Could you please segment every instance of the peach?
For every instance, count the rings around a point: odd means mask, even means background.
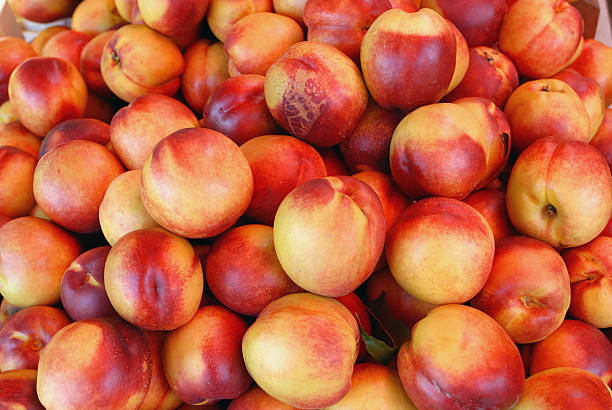
[[[569,309],[569,315],[599,328],[612,327],[612,311],[608,308],[612,302],[612,238],[608,236],[599,236],[592,241],[582,246],[564,251],[562,255],[567,267],[571,284],[571,303]]]
[[[607,160],[608,164],[612,167],[612,109],[606,109],[604,112],[604,117],[601,125],[599,129],[591,141],[590,144],[599,150]]]
[[[230,63],[239,74],[256,74],[265,75],[268,69],[290,45],[304,40],[304,35],[300,26],[292,18],[269,12],[260,12],[243,16],[232,28],[225,41],[225,50]]]
[[[507,100],[519,84],[518,73],[512,61],[506,56],[498,50],[484,46],[469,48],[469,65],[461,83],[450,93],[444,99],[444,101],[452,102],[458,99],[466,97],[480,97],[488,99],[494,102],[500,108],[504,106]]]
[[[277,400],[268,394],[258,386],[254,385],[245,393],[239,397],[231,401],[226,410],[298,410],[294,407]]]
[[[248,326],[247,322],[236,314],[221,306],[207,306],[199,309],[191,321],[168,334],[163,345],[162,360],[168,384],[181,400],[191,404],[210,404],[219,399],[234,399],[247,391],[252,382],[244,363],[241,352],[241,343]]]
[[[0,104],[0,125],[5,124],[11,122],[18,121],[18,118],[10,100],[6,100],[5,102]]]
[[[571,64],[570,68],[574,69],[584,76],[595,80],[600,84],[604,91],[607,107],[612,103],[612,48],[601,42],[593,39],[585,39],[582,51],[577,59]]]
[[[181,80],[181,91],[188,105],[196,112],[201,113],[208,100],[214,91],[221,82],[230,77],[227,69],[228,59],[224,52],[224,45],[221,43],[212,43],[204,38],[193,43],[186,51],[184,56],[185,62],[185,70]]]
[[[568,273],[562,258],[555,249],[543,242],[523,236],[512,236],[499,240],[496,244],[495,255],[491,272],[486,283],[480,292],[471,300],[471,306],[483,311],[498,322],[506,331],[515,343],[532,343],[544,339],[561,325],[570,303],[570,286]]]
[[[393,134],[390,149],[390,165],[393,178],[403,192],[410,198],[417,199],[429,196],[438,196],[463,199],[480,184],[487,170],[488,148],[489,144],[488,137],[479,120],[467,109],[457,104],[441,103],[420,107],[406,116],[399,124]],[[431,123],[437,124],[433,129]]]
[[[64,272],[60,286],[60,294],[63,307],[73,321],[115,316],[117,315],[110,302],[104,286],[104,266],[111,247],[103,246],[88,250],[76,258]]]
[[[303,12],[303,20],[308,29],[308,40],[321,42],[329,44],[337,48],[353,60],[359,62],[362,40],[369,28],[379,15],[392,8],[398,8],[408,12],[414,12],[418,10],[410,0],[393,0],[371,1],[351,0],[347,2],[330,2],[326,0],[312,0],[306,3]]]
[[[424,302],[431,304],[464,303],[476,295],[485,284],[490,273],[494,255],[494,239],[491,229],[485,219],[475,209],[464,203],[450,198],[428,198],[411,205],[404,211],[387,236],[386,255],[389,268],[393,276],[400,286],[412,296]]]
[[[0,149],[0,214],[12,218],[28,215],[35,203],[34,195],[32,184],[35,172],[36,160],[31,155],[20,149],[10,146],[2,146]]]
[[[37,54],[33,48],[23,39],[15,37],[0,37],[0,53],[3,57],[0,61],[0,102],[8,101],[8,85],[10,76],[14,70],[20,63],[29,58],[37,56]]]
[[[530,368],[532,375],[548,369],[563,367],[573,367],[586,370],[601,378],[607,385],[612,385],[612,345],[602,332],[595,327],[577,320],[564,320],[560,327],[545,339],[533,345]]]
[[[4,124],[0,124],[0,146],[9,146],[17,148],[29,154],[34,158],[38,158],[42,143],[41,139],[28,130],[18,121],[15,121]]]
[[[351,389],[343,399],[328,408],[330,410],[350,410],[360,408],[367,408],[383,410],[403,409],[408,410],[416,410],[416,408],[410,399],[402,386],[401,381],[396,371],[386,366],[368,363],[362,363],[355,366],[351,382]]]
[[[215,131],[202,128],[195,128],[177,131],[159,142],[145,163],[142,173],[141,189],[143,202],[148,213],[163,227],[182,236],[196,238],[215,236],[228,229],[247,209],[253,194],[253,178],[249,163],[237,145],[227,137]]]
[[[585,370],[568,367],[561,367],[540,372],[528,378],[525,382],[524,391],[520,400],[516,405],[515,410],[578,410],[582,409],[603,410],[612,408],[612,396],[610,390],[600,378]]]
[[[612,213],[612,189],[610,169],[605,159],[594,147],[579,141],[567,141],[549,137],[539,139],[526,149],[516,161],[508,182],[507,195],[507,206],[509,217],[517,231],[560,248],[580,246],[590,241],[600,234],[608,222]]]
[[[38,369],[39,352],[61,328],[70,324],[70,320],[62,310],[47,306],[33,306],[20,311],[8,319],[0,331],[0,371],[20,369]]]
[[[148,26],[157,31],[168,36],[179,36],[199,26],[205,15],[209,5],[209,0],[138,0],[138,6],[143,20]]]
[[[469,49],[463,36],[453,23],[447,20],[448,24],[451,28],[455,37],[456,48],[455,67],[451,81],[445,93],[447,94],[453,91],[462,81],[467,71],[469,64]]]
[[[327,176],[351,176],[352,172],[348,168],[346,164],[343,160],[337,148],[338,147],[319,147],[317,150],[321,156],[323,160],[327,172]]]
[[[18,306],[10,304],[6,299],[2,299],[2,301],[0,304],[0,330],[8,319],[18,312],[24,308]]]
[[[141,24],[131,24],[122,27],[110,38],[103,49],[101,61],[101,71],[103,79],[111,91],[118,97],[125,101],[130,102],[143,95],[150,93],[162,94],[172,96],[177,92],[180,86],[180,77],[184,70],[184,61],[182,53],[172,40]],[[152,60],[156,64],[151,64]]]
[[[307,0],[273,0],[273,4],[274,12],[278,14],[283,15],[290,17],[300,24],[303,28],[305,26],[303,18],[304,10]]]
[[[9,303],[21,307],[25,307],[45,304],[50,305],[57,303],[60,299],[60,283],[64,272],[70,264],[81,252],[81,247],[75,238],[62,229],[50,222],[43,219],[28,216],[15,219],[3,225],[0,231],[0,293]]]
[[[501,51],[513,60],[520,74],[525,77],[534,79],[549,77],[557,73],[569,65],[581,46],[583,27],[582,17],[579,11],[564,0],[517,0],[508,5],[508,9],[503,21],[499,35],[499,47]]]
[[[44,0],[8,0],[8,3],[16,14],[28,20],[39,23],[47,23],[64,18],[70,17],[73,11],[80,0],[56,0],[52,1]]]
[[[84,117],[96,119],[105,123],[108,124],[110,123],[116,111],[114,101],[101,97],[96,94],[89,91],[88,94],[88,99]]]
[[[226,306],[237,313],[250,316],[257,316],[263,308],[273,301],[287,294],[301,292],[300,288],[292,282],[283,270],[276,255],[273,240],[273,228],[262,225],[245,225],[228,231],[214,242],[206,261],[206,281],[215,297]]]
[[[383,210],[378,196],[367,184],[351,177],[338,176],[311,180],[300,185],[287,195],[278,208],[274,223],[274,243],[279,261],[288,276],[300,287],[310,292],[331,297],[343,296],[353,291],[367,279],[374,269],[383,249],[385,234],[385,223]]]
[[[142,201],[140,184],[142,173],[140,170],[134,170],[123,173],[114,179],[105,192],[104,197],[100,205],[99,214],[100,224],[103,234],[112,247],[121,237],[130,232],[142,229],[151,228],[159,226],[155,221],[147,212]]]
[[[267,108],[264,92],[265,77],[257,74],[247,74],[230,78],[220,83],[211,96],[204,108],[202,126],[219,132],[231,138],[236,144],[241,145],[254,137],[276,133],[281,130]]]
[[[500,325],[484,313],[470,307],[461,305],[446,305],[435,308],[413,328],[411,341],[403,344],[398,353],[398,371],[403,386],[413,403],[420,409],[443,408],[447,409],[474,408],[487,408],[510,409],[517,403],[523,390],[524,380],[523,364],[518,349]]]
[[[371,100],[353,132],[343,141],[339,145],[344,161],[354,172],[369,171],[374,170],[389,173],[389,154],[391,139],[394,131],[402,118],[401,114],[395,111],[385,110]]]
[[[307,41],[297,43],[289,47],[267,72],[265,83],[265,96],[267,105],[274,118],[280,125],[294,136],[318,146],[331,146],[340,142],[352,133],[359,119],[365,111],[368,99],[367,91],[358,68],[349,58],[335,48],[323,43]]]
[[[335,404],[350,391],[353,366],[358,353],[359,331],[356,321],[349,311],[338,301],[320,296],[306,293],[299,293],[285,296],[273,302],[262,311],[253,325],[247,330],[242,341],[242,350],[246,367],[256,383],[267,393],[276,399],[295,407],[304,408],[324,408]],[[277,353],[273,356],[269,355],[270,350]]]
[[[40,54],[45,45],[54,35],[59,33],[70,29],[69,27],[61,25],[51,26],[46,28],[38,33],[31,43],[32,48],[34,49],[37,55],[41,55]]]
[[[30,369],[22,369],[18,370],[13,370],[4,372],[0,372],[0,406],[9,409],[16,409],[21,408],[31,410],[42,410],[46,409],[41,404],[37,396],[36,387],[37,371]]]
[[[131,102],[128,106],[121,109],[114,115],[110,125],[110,140],[117,155],[127,169],[142,169],[147,158],[151,153],[158,142],[172,133],[181,129],[198,127],[199,125],[196,117],[188,107],[173,98],[158,94],[148,94],[140,97]]]
[[[90,40],[81,51],[80,62],[80,71],[89,89],[98,95],[107,98],[112,98],[114,95],[107,86],[103,78],[101,71],[101,64],[102,54],[105,46],[117,30],[109,30],[97,35]]]
[[[116,7],[119,14],[124,20],[130,23],[135,24],[145,24],[141,14],[140,10],[138,6],[138,0],[115,0]]]
[[[124,236],[113,246],[107,258],[104,270],[104,283],[109,300],[119,315],[127,321],[145,330],[172,330],[184,325],[193,317],[198,308],[203,290],[203,276],[201,264],[192,247],[186,240],[167,232],[160,228],[151,228],[131,232]]]
[[[9,96],[20,122],[37,136],[45,136],[54,126],[68,119],[83,117],[87,103],[87,87],[77,68],[66,60],[54,57],[33,57],[20,64],[13,73],[9,81]]]
[[[84,320],[70,324],[59,331],[41,352],[38,370],[37,391],[41,403],[49,410],[60,409],[109,408],[138,409],[143,401],[150,383],[152,371],[152,356],[146,340],[141,330],[133,327],[118,319],[107,319]]]
[[[436,305],[429,304],[416,299],[402,289],[400,285],[394,279],[389,270],[384,270],[376,272],[368,279],[366,293],[366,301],[371,304],[381,298],[383,298],[393,319],[399,321],[409,327],[413,327],[415,323],[424,318]]]
[[[166,332],[159,332],[143,331],[152,355],[152,371],[151,382],[144,400],[139,410],[171,410],[175,409],[183,403],[171,389],[167,382],[162,361],[162,352],[164,341],[166,337]]]
[[[40,157],[62,144],[76,140],[87,140],[108,147],[110,140],[110,129],[108,125],[99,120],[88,118],[82,118],[65,121],[59,124],[49,131],[42,143],[40,151]]]
[[[74,140],[60,145],[42,157],[38,163],[34,175],[34,196],[38,205],[52,220],[65,228],[75,232],[84,233],[94,232],[100,229],[98,213],[99,208],[107,188],[114,179],[125,170],[116,158],[108,149],[94,142],[85,140]]]
[[[206,17],[209,26],[212,32],[218,40],[224,43],[234,24],[246,15],[258,12],[269,12],[273,11],[273,7],[272,0],[210,0],[209,7]]]
[[[69,61],[78,69],[81,64],[81,52],[86,45],[93,37],[92,35],[71,30],[66,30],[55,35],[47,41],[40,54],[42,57],[53,57],[62,58]]]
[[[72,30],[88,34],[92,36],[96,36],[109,30],[115,29],[127,23],[121,16],[118,11],[114,0],[83,0],[76,8],[72,15],[71,26]]]
[[[506,207],[506,194],[502,191],[484,189],[480,191],[474,192],[464,199],[464,202],[468,204],[478,211],[485,219],[491,228],[495,241],[516,234],[508,215]]]
[[[254,190],[253,197],[245,213],[248,217],[271,226],[274,222],[274,218],[281,201],[297,186],[307,181],[327,176],[325,165],[319,153],[309,145],[293,137],[280,135],[268,135],[254,138],[239,147],[251,166],[254,183]]]
[[[398,109],[405,112],[409,112],[420,106],[437,102],[447,93],[452,82],[460,83],[461,78],[455,76],[458,46],[455,30],[444,18],[430,9],[423,9],[413,13],[408,13],[398,9],[391,9],[380,15],[374,22],[363,38],[361,49],[361,65],[366,85],[375,101],[384,109]]]

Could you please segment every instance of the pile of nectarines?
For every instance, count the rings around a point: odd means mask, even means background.
[[[583,36],[583,16],[567,0],[7,0],[15,15],[41,24],[71,17],[70,27],[50,24],[29,43],[19,37],[0,38],[0,409],[325,409],[612,409],[612,109],[612,47]]]

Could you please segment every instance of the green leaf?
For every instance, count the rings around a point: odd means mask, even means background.
[[[398,349],[398,347],[394,347],[388,346],[385,342],[374,337],[368,334],[363,328],[360,321],[358,315],[357,318],[358,323],[360,331],[361,338],[364,342],[366,349],[371,356],[380,364],[386,365],[392,358]]]

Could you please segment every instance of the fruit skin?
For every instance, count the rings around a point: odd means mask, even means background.
[[[63,308],[74,321],[117,316],[117,315],[108,298],[104,285],[104,267],[111,246],[103,246],[91,249],[78,256],[70,265],[63,274],[60,289],[60,294]]]
[[[15,37],[0,37],[0,54],[3,56],[0,62],[0,103],[4,102],[9,99],[8,88],[9,79],[13,71],[20,63],[29,58],[37,56],[37,52],[25,40]]]
[[[241,343],[248,326],[244,319],[222,306],[206,306],[199,309],[191,321],[168,334],[163,345],[162,360],[169,385],[181,400],[191,404],[202,404],[213,403],[219,399],[233,399],[243,394],[251,386],[252,380],[245,367],[241,352]]]
[[[2,299],[2,301],[0,304],[0,330],[8,319],[18,312],[23,309],[23,308],[10,304],[6,299]]]
[[[385,250],[389,269],[400,286],[414,298],[430,304],[464,303],[472,298],[482,289],[490,273],[494,255],[494,239],[491,229],[485,219],[474,209],[465,203],[453,199],[436,197],[422,200],[408,206],[388,234]]]
[[[253,194],[253,178],[249,163],[236,144],[223,134],[205,128],[193,128],[176,131],[158,143],[144,165],[141,183],[142,197],[145,207],[151,216],[163,227],[184,237],[199,238],[215,236],[228,229],[247,210]]]
[[[273,0],[273,8],[275,13],[283,15],[290,17],[300,24],[304,28],[305,26],[303,18],[304,9],[306,4],[307,0]]]
[[[579,52],[582,45],[582,18],[579,11],[564,0],[517,0],[510,3],[499,33],[499,49],[514,61],[521,76],[534,79],[550,77],[568,66]]]
[[[225,43],[228,36],[234,24],[238,22],[243,17],[250,14],[258,12],[273,12],[273,7],[272,0],[210,0],[209,7],[206,17],[207,21],[212,32],[219,41]]]
[[[403,344],[398,353],[398,372],[404,387],[413,403],[420,409],[458,409],[468,407],[492,409],[497,408],[510,409],[517,403],[523,390],[524,372],[520,354],[516,346],[504,331],[493,319],[481,312],[468,306],[451,304],[435,308],[413,328],[411,341]]]
[[[457,59],[457,37],[452,26],[441,16],[430,9],[422,9],[414,13],[407,13],[398,9],[391,9],[380,15],[374,22],[364,37],[361,46],[361,65],[365,82],[372,97],[384,109],[398,109],[404,112],[409,112],[421,106],[438,102],[448,91],[454,77]],[[421,78],[417,83],[413,78]],[[459,77],[457,83],[461,81]]]
[[[187,323],[197,311],[203,293],[203,276],[201,264],[191,245],[184,239],[176,236],[160,228],[151,228],[131,232],[121,238],[109,252],[104,269],[104,284],[109,300],[119,315],[128,322],[145,330],[173,330]]]
[[[144,24],[144,21],[141,15],[138,5],[138,0],[115,0],[116,7],[118,12],[123,19],[128,22],[134,24]]]
[[[94,37],[88,34],[79,32],[72,30],[67,30],[55,35],[47,41],[40,54],[41,56],[62,58],[69,61],[79,70],[81,63],[81,53],[86,44]]]
[[[46,346],[41,353],[38,370],[37,391],[41,403],[48,409],[82,409],[86,408],[107,409],[138,409],[145,398],[152,374],[152,356],[142,331],[118,319],[104,318],[75,322],[61,329]]]
[[[297,410],[297,408],[284,403],[274,398],[268,394],[258,386],[254,385],[245,393],[241,396],[233,400],[232,401],[227,408],[227,410]]]
[[[367,184],[351,177],[338,176],[312,180],[304,183],[293,190],[280,204],[274,222],[274,244],[278,258],[287,275],[300,287],[313,293],[332,297],[343,296],[353,291],[367,279],[374,269],[384,247],[385,227],[384,215],[380,200],[376,194]]]
[[[368,94],[360,73],[354,62],[335,48],[323,43],[306,41],[292,44],[266,73],[265,88],[265,96],[267,105],[276,122],[291,134],[313,145],[324,147],[335,145],[350,136],[367,107]]]
[[[8,2],[14,12],[26,19],[39,23],[47,23],[67,17],[70,17],[73,11],[79,2],[79,0],[56,0],[52,1],[42,0],[9,0]]]
[[[157,31],[168,36],[181,36],[199,26],[208,10],[209,0],[138,0],[138,8],[144,21],[148,26]]]
[[[21,307],[40,305],[52,305],[60,301],[60,284],[63,273],[70,264],[81,252],[81,246],[75,238],[55,224],[40,218],[28,216],[14,219],[1,227],[0,232],[0,292],[6,301],[14,305]]]
[[[62,310],[48,306],[34,306],[19,311],[8,320],[0,330],[0,371],[20,369],[37,369],[40,351],[60,329],[69,324],[70,320]]]
[[[0,406],[7,409],[18,408],[23,408],[29,410],[45,410],[38,399],[36,391],[36,387],[37,371],[30,369],[21,369],[19,370],[13,370],[4,372],[0,372]]]
[[[32,183],[35,173],[36,161],[34,157],[18,148],[10,146],[2,146],[0,149],[0,214],[10,218],[14,218],[27,215],[34,206],[35,201]]]
[[[497,321],[506,331],[515,343],[523,344],[536,342],[547,337],[561,325],[570,303],[570,286],[568,273],[563,260],[555,249],[543,242],[523,236],[512,236],[496,241],[495,255],[491,272],[486,283],[480,292],[470,302],[471,306],[484,312]]]
[[[543,371],[529,377],[525,382],[525,388],[521,399],[514,408],[518,410],[574,410],[585,409],[602,410],[609,409],[612,405],[612,397],[610,390],[600,378],[585,370],[567,367],[562,367]]]
[[[100,34],[117,28],[127,23],[119,14],[114,0],[83,0],[76,8],[72,15],[71,26],[72,30],[95,36]]]
[[[285,296],[273,302],[262,311],[253,325],[247,330],[242,341],[242,349],[246,367],[256,383],[271,396],[292,406],[302,408],[324,408],[338,402],[350,389],[353,366],[358,353],[359,331],[356,321],[349,311],[338,301],[320,296],[306,293],[299,293]],[[275,351],[279,353],[274,360],[270,360],[266,352]]]
[[[479,191],[474,192],[464,199],[464,202],[468,204],[478,211],[487,221],[492,230],[495,240],[497,241],[503,238],[517,234],[509,219],[506,207],[506,196],[504,192],[493,190],[484,189]]]
[[[162,360],[162,354],[163,344],[167,334],[166,332],[161,332],[143,331],[144,335],[146,339],[152,355],[152,371],[151,382],[148,389],[147,394],[139,410],[173,410],[180,406],[182,402],[169,386],[165,375]]]
[[[94,142],[107,147],[108,148],[110,141],[110,134],[109,125],[99,120],[91,118],[79,118],[81,119],[66,120],[51,129],[41,144],[40,153],[37,157],[42,159],[42,156],[56,147],[64,143],[75,140],[86,140]]]
[[[590,144],[596,148],[606,159],[609,165],[612,167],[612,109],[606,109],[604,113],[604,117],[601,125],[599,129],[591,141]]]
[[[604,91],[606,101],[604,105],[609,106],[612,102],[612,48],[599,41],[592,39],[585,39],[582,51],[576,60],[571,64],[569,68],[574,69],[584,76],[595,80],[600,84]]]
[[[54,126],[68,119],[83,117],[87,103],[87,90],[86,85],[77,68],[68,61],[55,57],[33,57],[20,64],[13,72],[9,80],[9,97],[18,117],[20,122],[37,136],[45,136]]]
[[[604,157],[593,146],[577,141],[566,141],[551,137],[538,139],[524,151],[516,161],[509,178],[507,192],[507,207],[509,216],[517,231],[560,248],[580,246],[592,240],[604,229],[612,213],[612,189],[610,169]]]
[[[104,80],[101,70],[101,60],[105,45],[115,34],[116,30],[110,30],[101,33],[92,38],[82,49],[80,57],[80,64],[79,68],[82,76],[88,87],[91,91],[100,96],[106,98],[113,98],[114,94],[110,90]]]
[[[592,241],[579,247],[565,250],[562,255],[568,270],[570,279],[572,292],[569,313],[572,317],[579,319],[598,328],[605,328],[612,327],[612,313],[608,307],[612,301],[612,238],[603,233]]]
[[[38,33],[31,43],[32,48],[33,48],[38,56],[40,54],[45,44],[55,35],[63,31],[71,29],[66,26],[61,26],[51,26],[46,28]]]

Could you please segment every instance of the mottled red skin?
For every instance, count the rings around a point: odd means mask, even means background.
[[[48,409],[116,408],[129,409],[137,409],[143,401],[150,383],[152,371],[152,356],[145,337],[140,329],[131,326],[119,319],[104,318],[81,321],[73,323],[60,330],[41,353],[38,370],[37,391],[42,404]],[[82,352],[94,353],[90,357]],[[129,397],[133,399],[128,407]]]
[[[344,296],[334,298],[344,305],[353,315],[366,333],[370,335],[372,334],[372,326],[367,306],[364,303],[354,292],[352,292]],[[359,353],[357,358],[357,362],[363,361],[365,359],[367,352],[365,344],[362,339],[359,343]]]
[[[380,107],[371,99],[366,110],[352,134],[339,145],[344,161],[354,172],[368,171],[373,170],[389,173],[389,152],[391,140],[393,133],[403,116],[399,112],[386,110]]]
[[[100,96],[106,98],[111,98],[115,96],[110,90],[104,81],[101,71],[101,60],[103,51],[106,44],[117,30],[108,30],[93,37],[83,48],[81,52],[79,69],[89,89]]]
[[[241,145],[253,138],[258,136],[277,133],[281,130],[270,113],[265,101],[264,90],[265,77],[261,75],[249,74],[230,78],[220,83],[211,96],[203,111],[203,127],[212,129],[222,133],[232,139],[236,144]]]
[[[306,181],[327,176],[327,172],[321,155],[311,146],[293,137],[280,135],[270,135],[257,137],[242,145],[240,149],[249,162],[254,180],[254,191],[252,201],[244,214],[256,221],[272,226],[276,212],[282,200],[294,188]]]
[[[42,142],[40,138],[36,136],[28,130],[18,121],[0,124],[0,146],[12,146],[21,150],[29,154],[34,158],[38,158]]]
[[[388,307],[393,318],[401,322],[407,326],[411,327],[428,314],[437,305],[432,305],[418,300],[413,297],[402,289],[392,276],[388,269],[374,273],[368,280],[366,294],[366,302],[371,303],[382,297]]]
[[[547,370],[531,376],[526,380],[523,395],[516,408],[518,410],[536,409],[559,410],[580,410],[584,409],[603,410],[612,408],[612,399],[609,389],[601,379],[582,369],[564,367]]]
[[[238,397],[248,390],[252,382],[243,362],[241,347],[242,339],[248,327],[247,322],[236,314],[221,306],[207,306],[200,309],[188,324],[168,334],[164,343],[162,354],[164,369],[170,387],[185,403],[196,404],[209,400],[232,399]],[[193,360],[200,360],[196,365],[189,363]],[[192,369],[198,365],[199,370]]]
[[[53,36],[45,45],[42,50],[40,55],[47,57],[55,57],[62,58],[69,61],[78,69],[81,67],[81,54],[83,49],[86,45],[93,37],[92,35],[71,30],[67,30]]]
[[[604,231],[597,238],[582,246],[566,250],[562,254],[569,273],[572,293],[569,314],[573,317],[581,320],[598,328],[612,327],[612,313],[609,307],[612,302],[612,239],[609,232]]]
[[[167,332],[161,332],[143,331],[144,335],[146,339],[152,355],[152,371],[151,382],[148,389],[147,394],[139,410],[168,410],[173,409],[180,405],[182,402],[170,388],[167,381],[164,372],[162,360],[162,349]]]
[[[223,51],[222,43],[216,43],[217,51],[212,48],[213,43],[205,39],[201,39],[191,45],[186,51],[184,55],[185,63],[185,71],[181,79],[181,90],[188,105],[196,112],[202,112],[208,100],[214,91],[221,82],[230,77],[227,68],[227,58]]]
[[[271,227],[262,225],[244,225],[227,232],[215,241],[206,260],[206,282],[217,299],[226,306],[237,313],[249,316],[257,316],[263,308],[276,299],[290,293],[296,293],[302,291],[284,272],[275,254],[273,239],[273,231]]]
[[[37,370],[29,369],[23,369],[19,370],[14,370],[0,373],[0,407],[8,409],[17,408],[21,408],[29,410],[44,410],[44,408],[38,399],[36,389]]]
[[[548,336],[561,324],[569,306],[570,296],[569,276],[563,260],[556,250],[546,243],[524,236],[511,236],[497,241],[492,269],[488,279],[482,290],[470,302],[472,306],[486,313],[501,324],[514,341],[521,344],[537,342]]]
[[[0,146],[0,213],[10,218],[14,218],[28,215],[30,211],[35,205],[35,200],[32,185],[33,177],[35,173],[36,159],[29,154],[16,147],[8,146]]]
[[[2,301],[0,304],[0,330],[8,319],[18,312],[24,308],[18,306],[10,304],[6,299],[2,299]]]
[[[59,330],[71,322],[64,312],[56,308],[45,306],[35,306],[21,310],[9,318],[0,331],[0,371],[20,369],[38,369],[39,352]]]
[[[571,64],[569,68],[574,69],[584,76],[596,80],[603,88],[606,99],[606,106],[612,105],[612,48],[602,42],[592,39],[585,39],[582,52],[576,61]]]
[[[82,233],[94,232],[100,229],[98,214],[99,208],[107,188],[115,177],[123,172],[124,168],[114,155],[106,148],[94,142],[82,140],[73,140],[59,146],[40,159],[34,174],[34,194],[37,203],[43,211],[47,215],[55,222],[72,231]]]
[[[391,0],[353,0],[346,2],[331,2],[327,0],[312,0],[306,3],[303,13],[303,20],[308,29],[308,40],[327,43],[337,48],[356,62],[359,62],[361,44],[363,37],[374,20],[384,12],[392,8],[400,8],[407,12],[414,12],[418,10],[410,0],[395,1]]]
[[[104,266],[111,246],[103,246],[86,251],[77,257],[64,273],[60,287],[60,294],[64,310],[74,321],[115,316],[117,315],[109,300],[104,287]]]
[[[405,112],[409,112],[420,106],[437,102],[446,94],[454,74],[457,48],[455,35],[450,25],[442,25],[443,29],[435,36],[425,35],[411,32],[408,28],[412,26],[427,25],[428,21],[423,19],[424,13],[435,13],[427,8],[414,13],[406,13],[400,10],[389,10],[380,16],[364,38],[361,50],[361,65],[368,89],[376,102],[384,109],[398,109]],[[385,21],[395,15],[405,21],[406,32],[396,32],[387,28]]]
[[[36,51],[25,40],[15,37],[0,37],[0,55],[2,55],[2,59],[0,61],[0,104],[8,99],[8,86],[9,78],[14,69],[23,61],[28,58],[37,56]]]
[[[560,327],[545,339],[533,345],[530,369],[532,375],[548,369],[560,367],[573,367],[586,370],[601,378],[607,385],[612,386],[612,344],[600,330],[593,326],[578,320],[565,320]]]
[[[56,147],[64,143],[75,140],[88,140],[104,146],[110,143],[110,129],[109,125],[99,120],[90,118],[83,118],[64,121],[51,129],[43,141],[40,150],[39,158]]]
[[[205,15],[209,5],[209,0],[138,0],[138,7],[145,23],[150,27],[159,32],[168,36],[179,36],[199,26]],[[149,6],[158,9],[161,7],[154,4],[158,2],[166,6],[165,12],[160,17],[148,12]]]
[[[325,165],[326,172],[327,172],[326,176],[349,176],[353,173],[350,171],[335,147],[329,147],[325,148],[318,148],[318,151],[322,158]]]
[[[612,167],[612,109],[605,109],[604,117],[603,121],[599,129],[591,141],[590,144],[599,150],[606,159],[610,167]]]
[[[106,290],[113,306],[122,317],[131,323],[145,330],[172,330],[187,323],[194,315],[199,305],[203,289],[203,275],[199,259],[191,247],[186,241],[159,228],[151,228],[131,232],[122,237],[111,250],[106,261],[104,276]]]
[[[238,398],[234,399],[227,408],[227,410],[298,410],[294,407],[277,400],[268,394],[258,386],[254,384],[248,391]]]
[[[21,16],[26,19],[40,23],[47,23],[70,16],[78,4],[80,0],[56,0],[52,2],[49,2],[37,0],[10,0],[9,3],[16,14]]]
[[[511,408],[519,399],[523,390],[524,379],[523,366],[518,349],[500,326],[488,316],[478,310],[462,305],[446,305],[438,307],[429,313],[426,318],[416,324],[412,331],[412,340],[401,347],[398,354],[398,371],[403,385],[413,403],[420,409],[454,409],[471,408],[488,409]],[[447,342],[440,342],[445,337],[449,337]],[[421,329],[427,328],[431,333]],[[474,360],[475,354],[479,360]],[[459,367],[464,362],[465,367]]]
[[[9,96],[14,109],[21,123],[36,135],[45,136],[51,128],[63,121],[74,118],[79,118],[83,116],[87,103],[87,91],[85,83],[76,67],[65,60],[53,57],[34,57],[25,61],[16,68],[9,82]]]
[[[483,189],[483,190],[474,192],[464,199],[464,202],[472,206],[486,219],[490,226],[496,241],[509,236],[516,235],[516,231],[512,225],[508,216],[506,206],[506,197],[505,192],[496,190]]]
[[[496,43],[503,18],[507,10],[506,0],[422,0],[421,7],[429,7],[434,9],[439,12],[444,17],[450,20],[459,30],[465,38],[469,47],[482,46],[491,46]]]
[[[498,107],[503,108],[506,101],[514,90],[518,87],[519,83],[518,73],[514,64],[510,59],[499,51],[492,48],[482,46],[469,49],[469,64],[465,75],[461,83],[450,93],[444,97],[444,101],[452,102],[458,99],[466,97],[479,97],[486,98],[493,101]]]

